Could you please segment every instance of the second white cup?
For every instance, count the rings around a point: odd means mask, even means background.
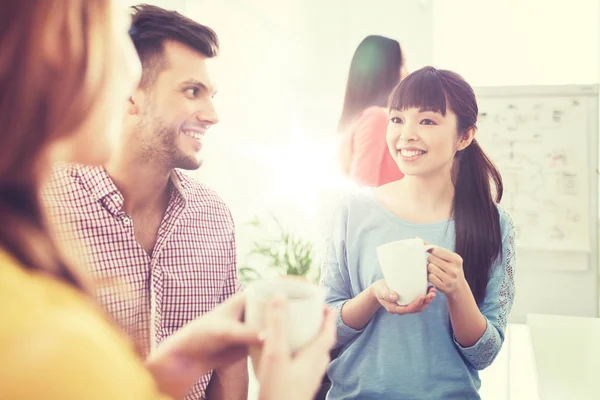
[[[265,330],[266,308],[269,301],[276,295],[283,295],[286,299],[286,329],[290,350],[295,352],[301,349],[313,340],[319,333],[323,323],[325,302],[323,290],[318,286],[302,278],[294,277],[278,277],[253,282],[245,289],[246,297],[245,323],[261,331]],[[255,371],[258,367],[262,348],[252,348],[250,354]]]

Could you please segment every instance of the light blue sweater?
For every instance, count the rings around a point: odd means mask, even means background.
[[[332,385],[327,400],[348,399],[479,399],[480,380],[477,371],[488,367],[500,351],[509,314],[514,300],[515,230],[510,216],[499,206],[499,211],[502,234],[502,254],[494,266],[489,279],[485,300],[479,309],[487,320],[487,328],[480,340],[472,347],[464,348],[454,340],[446,298],[440,291],[425,312],[406,315],[392,315],[381,307],[365,328],[359,331],[345,325],[340,316],[340,310],[346,301],[356,296],[376,281],[383,278],[377,258],[376,247],[387,242],[419,236],[428,242],[455,251],[455,230],[453,220],[427,224],[416,224],[399,218],[378,203],[370,190],[349,195],[343,200],[333,217],[333,226],[329,236],[322,277],[327,302],[337,313],[338,347],[342,346],[342,354],[327,368]]]

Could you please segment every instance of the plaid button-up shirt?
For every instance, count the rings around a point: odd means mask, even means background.
[[[98,285],[97,295],[100,303],[132,338],[145,356],[157,345],[188,322],[209,311],[242,288],[236,274],[235,226],[230,211],[216,193],[177,170],[171,176],[172,187],[168,206],[158,232],[155,246],[150,256],[136,240],[132,218],[123,211],[123,198],[104,168],[67,165],[58,168],[44,193],[44,200],[59,237],[85,258]],[[188,399],[202,399],[212,374],[206,373],[191,390]]]

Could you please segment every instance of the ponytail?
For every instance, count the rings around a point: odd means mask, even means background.
[[[465,149],[456,154],[454,179],[455,191],[453,209],[456,237],[455,252],[463,257],[463,267],[466,279],[478,304],[482,303],[485,296],[488,281],[493,263],[501,256],[502,246],[502,237],[498,210],[496,205],[501,199],[503,191],[502,179],[498,170],[480,147],[477,141],[473,139],[472,143]],[[493,198],[490,186],[490,180],[495,184],[495,198]]]

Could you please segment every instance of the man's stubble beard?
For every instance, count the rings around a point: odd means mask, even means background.
[[[164,126],[159,124],[154,132],[155,136],[160,144],[162,151],[160,151],[162,160],[164,162],[172,168],[175,168],[187,170],[197,170],[202,164],[202,160],[198,160],[193,156],[187,156],[177,145],[181,134],[178,129]]]

